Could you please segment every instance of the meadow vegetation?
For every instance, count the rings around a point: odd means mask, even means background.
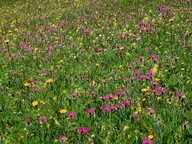
[[[0,69],[0,143],[42,144],[63,143],[69,144],[73,143],[100,144],[104,143],[109,144],[192,144],[192,68],[192,51],[191,24],[192,0],[176,1],[155,0],[151,1],[143,0],[26,0],[10,1],[0,0]]]

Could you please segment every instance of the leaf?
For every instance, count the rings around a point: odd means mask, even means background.
[[[172,134],[170,134],[167,140],[167,144],[174,144],[174,138]]]

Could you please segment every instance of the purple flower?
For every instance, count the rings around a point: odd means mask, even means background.
[[[111,94],[107,94],[106,97],[109,99],[113,99],[115,97]]]
[[[154,81],[150,83],[152,84],[150,85],[154,86],[158,85],[158,82]]]
[[[151,115],[155,113],[155,112],[156,111],[151,108],[149,108],[148,111]]]
[[[71,95],[72,98],[76,98],[76,94],[74,93],[72,94]]]
[[[183,97],[185,95],[182,93],[176,93],[176,95],[179,99]]]
[[[136,76],[140,75],[140,72],[136,71],[132,74],[134,74]]]
[[[121,107],[121,105],[117,104],[118,105],[114,105],[115,109],[120,109]]]
[[[132,118],[138,118],[139,116],[139,115],[135,113],[136,114],[132,114],[131,117]]]
[[[130,105],[130,101],[123,101],[122,104],[126,107]]]
[[[39,89],[35,88],[33,90],[34,93],[37,93],[39,91],[37,90]]]
[[[101,107],[102,111],[106,112],[104,111],[110,111],[111,110],[111,106],[103,106]]]
[[[30,125],[30,120],[26,120],[26,124],[29,125]]]
[[[90,108],[85,111],[90,115],[94,113],[94,108]]]
[[[75,112],[70,111],[66,114],[70,117],[75,117],[76,116]]]
[[[40,116],[39,118],[39,122],[42,123],[46,121],[48,119],[44,116]]]
[[[62,142],[66,141],[67,137],[66,139],[66,136],[63,135],[59,137],[59,141]]]
[[[129,88],[123,88],[123,90],[126,94],[127,93],[129,92]]]
[[[144,57],[143,56],[139,56],[139,59],[140,61],[144,61]]]
[[[149,51],[153,49],[151,47],[147,47],[147,48],[145,49]]]
[[[85,135],[90,131],[89,128],[85,127],[80,127],[78,130],[79,132]]]
[[[177,61],[179,60],[179,57],[175,56],[174,55],[174,60]]]
[[[101,99],[104,101],[108,99],[108,97],[106,96],[101,96]]]
[[[148,137],[144,137],[142,140],[143,144],[152,144],[151,138],[150,140]]]
[[[118,96],[121,96],[122,94],[122,92],[121,91],[117,91],[114,93]]]

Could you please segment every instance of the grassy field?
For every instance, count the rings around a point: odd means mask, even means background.
[[[0,144],[48,144],[56,143],[77,144],[149,144],[192,144],[192,45],[191,28],[192,5],[191,0],[175,1],[155,0],[151,1],[143,0],[63,0],[26,0],[10,1],[0,0],[0,69]]]

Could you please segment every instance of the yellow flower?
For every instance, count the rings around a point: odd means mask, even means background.
[[[123,50],[124,49],[123,45],[121,48],[120,46],[120,50]]]
[[[171,22],[172,23],[174,19],[172,18],[168,20],[170,21],[168,22]]]
[[[144,92],[148,91],[148,88],[145,88],[141,89],[142,92]]]
[[[141,109],[143,108],[139,107],[137,109],[138,112],[141,112],[143,110]]]
[[[154,140],[154,135],[151,134],[147,137],[152,140],[153,138]]]
[[[127,52],[126,51],[126,56],[130,56],[131,55]]]
[[[3,42],[7,43],[11,41],[10,40],[7,39]]]
[[[99,67],[100,66],[97,62],[96,65],[96,67]]]
[[[37,106],[38,105],[38,101],[33,101],[32,104],[33,106]]]
[[[24,84],[25,87],[29,87],[30,85],[31,84],[27,82]]]
[[[51,79],[47,79],[46,82],[47,83],[52,83],[53,81],[53,79],[49,78]]]
[[[159,81],[161,80],[158,78],[153,79],[158,82]]]
[[[118,100],[118,97],[114,96],[114,100]]]
[[[60,63],[63,63],[64,61],[65,60],[60,60]]]
[[[66,113],[68,111],[65,109],[61,109],[59,112],[62,114]]]
[[[156,63],[155,66],[151,69],[155,75],[156,71],[157,72],[158,65]]]
[[[135,47],[136,49],[137,45],[136,43],[132,43],[131,45],[134,49]]]

